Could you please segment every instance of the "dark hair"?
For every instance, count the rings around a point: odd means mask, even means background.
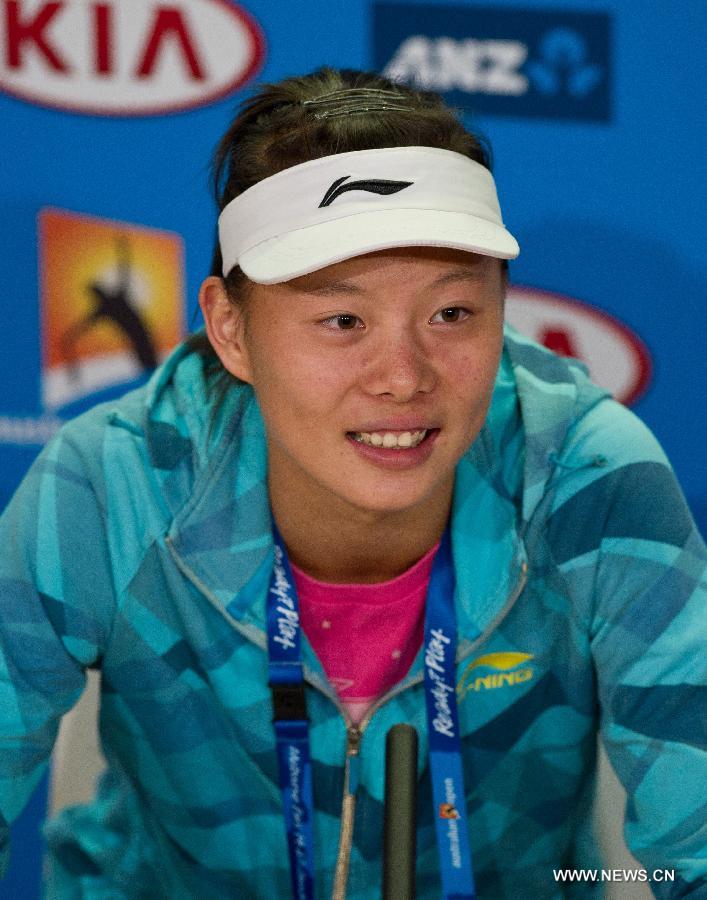
[[[212,162],[212,182],[219,212],[233,199],[262,180],[292,166],[325,156],[352,151],[402,146],[425,146],[456,151],[491,169],[490,149],[482,137],[469,132],[438,94],[413,89],[372,72],[324,67],[308,75],[287,78],[277,83],[264,85],[240,106],[238,114],[216,148]],[[336,104],[326,103],[327,115],[322,115],[317,99],[346,88],[392,92],[393,97],[362,114],[344,112],[345,100],[340,114],[336,114]],[[226,289],[233,303],[243,299],[248,280],[236,265],[225,279]],[[210,274],[222,276],[222,259],[217,239]],[[192,343],[207,356],[210,347],[197,337]]]

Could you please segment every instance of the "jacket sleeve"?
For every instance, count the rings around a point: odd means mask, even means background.
[[[707,898],[707,554],[671,468],[650,431],[628,411],[609,401],[599,407],[593,418],[604,419],[605,471],[588,489],[586,530],[598,533],[591,645],[596,670],[603,741],[614,769],[627,792],[624,834],[630,850],[642,863],[650,877],[655,870],[674,870],[675,880],[652,880],[650,886],[657,897]]]
[[[9,823],[18,816],[45,770],[56,737],[60,717],[78,700],[85,682],[84,668],[98,665],[109,633],[114,602],[104,521],[100,501],[87,475],[77,443],[64,431],[41,453],[0,519],[0,877],[6,870],[9,858]]]

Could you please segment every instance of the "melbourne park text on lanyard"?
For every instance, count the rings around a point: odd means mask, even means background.
[[[429,752],[433,801],[444,900],[475,900],[466,812],[460,736],[455,686],[456,622],[454,606],[454,576],[450,535],[447,529],[435,557],[427,595],[424,637],[424,681],[429,738]],[[301,633],[298,602],[293,579],[283,541],[274,527],[275,560],[267,601],[267,619],[270,686],[272,690],[280,785],[283,801],[294,900],[312,900],[314,895],[313,806],[312,774],[301,655]]]

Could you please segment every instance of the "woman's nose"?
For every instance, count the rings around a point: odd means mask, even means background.
[[[364,386],[367,391],[378,396],[386,396],[399,402],[407,402],[419,393],[429,393],[434,385],[434,373],[428,356],[417,337],[406,332],[381,340],[365,371]]]

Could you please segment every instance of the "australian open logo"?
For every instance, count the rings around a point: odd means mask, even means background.
[[[450,738],[455,736],[454,722],[453,718],[450,697],[454,692],[454,687],[446,683],[445,676],[446,655],[450,647],[451,639],[445,635],[443,629],[431,629],[430,638],[425,653],[425,664],[435,710],[435,715],[432,721],[432,725],[436,732]]]
[[[273,573],[273,579],[270,591],[276,603],[277,618],[276,620],[277,634],[272,638],[286,650],[296,648],[296,638],[299,626],[299,618],[290,589],[289,582],[284,567],[284,555],[282,549],[275,545],[275,559]]]
[[[48,208],[41,210],[38,219],[40,288],[39,305],[41,348],[39,399],[43,414],[19,418],[0,415],[0,443],[42,444],[52,436],[62,421],[101,401],[109,400],[146,381],[154,369],[182,339],[184,332],[184,269],[182,240],[180,235],[136,224],[111,220],[60,209]]]
[[[444,791],[445,801],[439,805],[439,818],[446,820],[447,837],[449,852],[449,860],[453,869],[461,869],[462,863],[459,827],[460,814],[457,803],[457,797],[453,778],[447,776],[444,780]]]
[[[453,804],[446,802],[439,804],[439,818],[446,819],[454,819],[459,818],[459,812]]]
[[[612,76],[611,21],[607,12],[487,7],[472,5],[443,6],[381,2],[375,5],[375,67],[393,79],[443,94],[451,105],[477,113],[606,122],[610,118]]]
[[[183,248],[180,236],[158,230],[57,209],[42,209],[39,218],[41,289],[42,355],[41,391],[44,408],[65,415],[72,415],[85,406],[109,398],[143,382],[181,339],[184,331]]]

